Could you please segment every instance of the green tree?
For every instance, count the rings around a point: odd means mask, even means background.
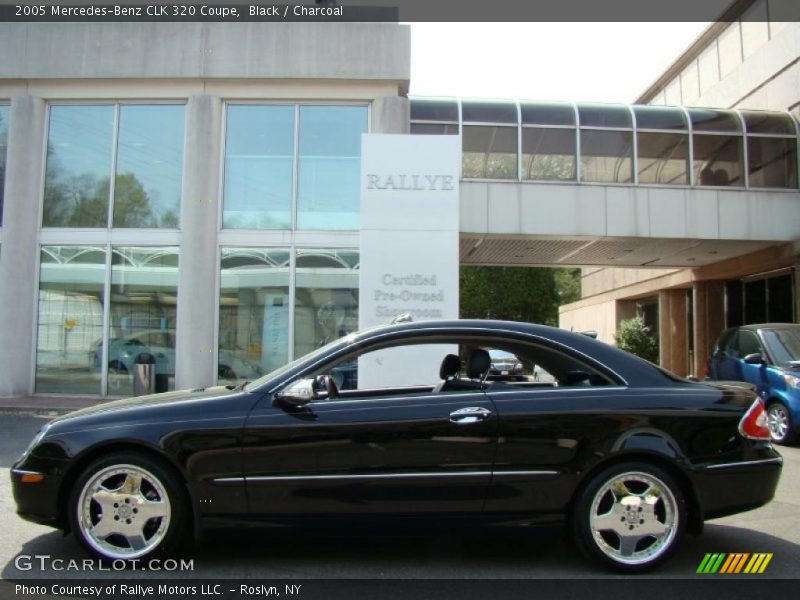
[[[133,173],[116,174],[114,192],[114,204],[113,227],[158,227],[157,220],[153,213],[148,195],[143,186]]]
[[[463,266],[460,271],[460,314],[462,318],[506,319],[511,320],[546,324],[555,326],[558,322],[558,305],[572,301],[579,297],[578,269],[554,269],[550,268]]]
[[[659,351],[658,344],[654,336],[646,325],[641,317],[635,317],[621,322],[618,330],[614,337],[617,347],[656,364],[659,358]]]

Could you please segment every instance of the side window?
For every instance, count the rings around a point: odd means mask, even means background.
[[[366,350],[329,364],[316,371],[312,376],[329,375],[339,391],[386,389],[432,388],[441,382],[440,369],[445,356],[459,353],[459,343],[441,343],[437,339],[437,343],[429,342],[410,343],[405,345]]]
[[[732,331],[727,337],[720,345],[721,346],[720,350],[729,356],[729,357],[734,358],[738,358],[738,331]]]
[[[741,330],[738,337],[738,348],[739,358],[743,358],[750,354],[762,352],[761,346],[755,333],[751,331]]]

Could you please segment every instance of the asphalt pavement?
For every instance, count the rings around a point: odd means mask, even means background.
[[[432,532],[409,532],[403,529],[368,531],[347,527],[334,531],[317,531],[311,522],[305,529],[252,529],[212,534],[199,546],[187,549],[177,558],[194,562],[192,571],[126,571],[124,577],[146,580],[164,578],[305,578],[402,579],[452,578],[497,579],[528,578],[594,578],[614,576],[583,559],[561,527],[460,529]],[[775,500],[765,507],[738,515],[708,522],[702,536],[687,536],[675,558],[647,577],[664,578],[708,577],[694,573],[706,552],[767,552],[775,554],[765,573],[757,578],[798,578],[800,574],[800,447],[780,448],[786,462]],[[87,556],[73,538],[52,529],[28,523],[16,516],[9,481],[9,467],[49,416],[18,412],[0,414],[0,579],[83,578],[88,575],[83,569],[69,570],[70,560],[79,565]],[[116,572],[93,572],[92,578],[120,577]],[[34,557],[48,555],[44,570]]]

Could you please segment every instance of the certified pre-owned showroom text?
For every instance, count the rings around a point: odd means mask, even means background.
[[[141,561],[136,559],[124,560],[116,560],[109,562],[101,562],[95,559],[87,558],[81,560],[53,558],[49,555],[30,555],[20,554],[15,559],[15,567],[21,571],[28,571],[36,569],[43,571],[47,570],[56,571],[124,571],[128,569],[160,571],[194,571],[194,559],[153,559]]]

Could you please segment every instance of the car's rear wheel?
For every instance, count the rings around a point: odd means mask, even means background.
[[[69,503],[70,525],[82,546],[93,555],[104,560],[126,560],[151,558],[171,552],[180,543],[186,522],[186,496],[179,478],[157,461],[145,455],[133,452],[115,452],[92,463],[81,473],[73,487]]]
[[[612,466],[597,474],[582,491],[575,504],[572,519],[573,532],[580,548],[588,557],[616,570],[628,572],[646,571],[662,563],[672,555],[682,537],[686,520],[685,502],[679,487],[665,471],[649,463],[632,462]]]
[[[795,432],[792,426],[790,415],[785,405],[778,401],[773,401],[768,406],[767,414],[768,422],[768,426],[771,438],[775,443],[786,444],[791,443],[795,437]]]

